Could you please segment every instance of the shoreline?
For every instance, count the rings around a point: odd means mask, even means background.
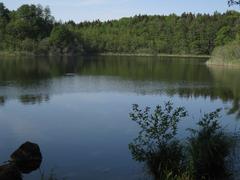
[[[100,53],[96,55],[105,56],[129,56],[146,57],[178,57],[195,58],[209,58],[212,56],[208,55],[201,55],[185,54],[156,54],[140,53]]]
[[[18,51],[14,52],[4,51],[0,51],[0,56],[36,56],[77,56],[75,55],[84,56],[128,56],[145,57],[178,57],[195,58],[209,58],[212,56],[208,55],[202,55],[184,54],[159,54],[141,53],[104,53],[80,54],[37,54],[30,52]]]
[[[215,63],[207,61],[206,64],[206,65],[210,67],[214,67],[229,68],[234,68],[239,69],[240,68],[240,64],[235,63],[237,64],[225,63]]]
[[[208,66],[222,67],[233,68],[240,68],[240,64],[236,63],[220,63],[212,62],[211,59],[212,56],[210,55],[203,55],[183,54],[158,54],[138,53],[101,53],[77,54],[36,54],[32,52],[17,51],[13,52],[5,51],[0,51],[0,57],[66,57],[79,56],[83,57],[94,56],[118,56],[125,57],[123,56],[130,57],[162,57],[189,58],[208,59],[205,63]]]
[[[0,56],[6,56],[10,57],[15,56],[39,56],[31,52],[23,52],[17,51],[13,52],[9,51],[11,52],[7,51],[0,51]]]

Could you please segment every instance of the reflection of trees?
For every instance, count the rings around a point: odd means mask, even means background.
[[[186,59],[180,59],[176,62],[173,58],[167,58],[141,57],[138,58],[134,57],[129,57],[125,58],[121,57],[100,57],[99,60],[92,58],[84,64],[78,74],[89,75],[119,76],[125,79],[151,81],[158,81],[165,82],[169,84],[177,84],[177,87],[171,88],[167,88],[165,92],[170,95],[174,95],[177,94],[184,98],[195,97],[202,97],[207,98],[209,97],[214,100],[219,98],[224,101],[232,101],[232,106],[228,113],[230,114],[237,113],[240,117],[240,86],[239,82],[240,74],[240,69],[231,69],[215,67],[208,68],[208,67],[202,64],[197,64],[196,60]]]
[[[235,69],[227,67],[209,67],[211,73],[214,78],[215,95],[222,99],[223,100],[228,101],[232,101],[232,106],[228,112],[228,114],[236,114],[239,119],[240,117],[240,85],[239,81],[240,75],[240,69]]]
[[[43,102],[49,101],[49,96],[47,95],[43,95],[39,94],[41,95],[23,95],[19,97],[20,102],[24,104],[34,104],[38,103],[39,104]]]
[[[47,79],[60,76],[65,74],[69,72],[75,72],[78,61],[74,58],[66,57],[54,57],[56,58],[50,57],[51,58],[43,57],[38,57],[35,59],[29,57],[27,58],[22,58],[14,59],[10,57],[10,58],[1,59],[0,62],[0,81],[7,82],[14,82],[22,86],[31,86],[35,84],[39,84],[41,80]]]
[[[153,57],[117,57],[105,57],[91,58],[87,58],[89,59],[83,63],[82,69],[79,69],[78,73],[84,75],[94,75],[117,76],[126,79],[135,80],[158,81],[164,81],[172,83],[176,83],[185,81],[196,82],[202,82],[204,81],[211,82],[211,77],[208,70],[205,66],[199,65],[193,66],[192,64],[197,60],[187,59],[180,59],[174,62],[174,58],[158,57],[159,58]]]
[[[207,82],[211,81],[211,77],[207,68],[201,65],[197,66],[192,66],[193,60],[188,59],[188,60],[181,59],[178,63],[171,63],[175,60],[172,58],[140,57],[78,57],[40,58],[35,59],[8,59],[0,61],[0,81],[13,81],[23,85],[30,85],[35,82],[43,79],[55,77],[67,74],[68,73],[77,73],[81,75],[94,75],[117,76],[125,79],[138,80],[151,80],[173,82],[185,81],[198,82],[207,81]]]
[[[173,95],[177,94],[181,97],[189,98],[194,97],[199,97],[210,98],[211,100],[215,100],[219,98],[225,102],[234,99],[234,97],[233,92],[229,89],[224,89],[224,88],[220,91],[219,91],[214,87],[181,87],[179,88],[171,88],[166,91],[168,93],[166,94]]]
[[[236,114],[237,118],[240,118],[240,100],[238,96],[237,97],[233,90],[229,88],[218,87],[212,86],[214,87],[200,87],[184,88],[168,89],[166,92],[167,94],[172,96],[173,95],[177,94],[181,97],[187,98],[196,97],[196,98],[199,97],[209,98],[212,100],[216,100],[220,98],[221,100],[225,102],[230,101],[232,102],[232,107],[228,110],[228,114]]]
[[[233,100],[232,106],[228,112],[228,114],[238,114],[236,115],[239,120],[240,116],[240,102],[239,98],[237,98]]]
[[[0,96],[0,105],[4,105],[5,103],[5,97],[4,96]]]
[[[182,97],[209,97],[212,99],[216,99],[220,98],[224,101],[232,101],[233,103],[229,113],[235,113],[240,114],[240,105],[239,101],[240,97],[240,86],[239,82],[240,74],[240,69],[235,69],[208,67],[203,64],[204,59],[199,61],[189,58],[178,58],[178,59],[167,57],[129,57],[107,56],[101,56],[99,57],[38,57],[34,59],[33,58],[3,59],[0,60],[0,82],[13,82],[24,87],[40,86],[43,80],[44,80],[62,76],[71,73],[90,76],[112,76],[119,77],[125,80],[132,80],[138,82],[142,81],[147,82],[163,82],[168,85],[164,92],[171,95],[179,94]],[[22,102],[30,101],[35,102],[41,102],[41,98],[37,97],[22,97]],[[5,102],[6,98],[0,98],[1,105]]]

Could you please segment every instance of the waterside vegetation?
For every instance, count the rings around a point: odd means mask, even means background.
[[[178,124],[187,117],[187,112],[184,107],[175,108],[171,102],[167,102],[162,106],[158,105],[151,113],[151,107],[147,107],[144,109],[140,109],[138,105],[135,104],[129,117],[140,125],[140,131],[138,136],[133,142],[128,145],[134,159],[140,162],[144,162],[149,173],[157,180],[163,179],[166,180],[182,180],[180,179],[189,180],[224,179],[229,179],[234,177],[232,167],[231,165],[233,162],[231,157],[235,149],[238,142],[238,135],[226,132],[219,123],[220,113],[220,109],[210,113],[205,114],[199,121],[196,129],[186,129],[190,132],[190,136],[185,140],[179,140],[177,136]]]
[[[207,63],[209,65],[221,65],[235,67],[240,67],[240,41],[238,40],[236,40],[223,46],[218,46],[220,47],[215,48],[210,59]]]

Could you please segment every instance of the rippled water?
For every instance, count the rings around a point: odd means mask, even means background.
[[[133,160],[127,146],[138,133],[137,125],[129,119],[132,103],[137,103],[142,106],[153,106],[171,100],[175,106],[185,106],[189,112],[190,116],[180,124],[179,136],[183,138],[186,134],[185,128],[194,126],[199,117],[205,112],[213,111],[217,108],[223,108],[221,120],[226,129],[233,131],[239,126],[240,110],[240,70],[220,67],[208,67],[204,64],[207,59],[152,57],[100,57],[36,58],[10,58],[0,58],[0,140],[1,162],[8,160],[10,155],[19,145],[28,140],[40,144],[44,159],[41,170],[48,174],[53,170],[57,177],[71,180],[86,179],[144,179],[148,177],[143,171],[142,166]],[[24,177],[28,180],[40,179],[40,172],[37,171]]]

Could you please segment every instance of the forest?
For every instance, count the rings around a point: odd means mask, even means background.
[[[228,11],[224,13],[204,14],[200,14],[184,13],[179,16],[175,14],[165,15],[137,15],[133,17],[126,18],[122,18],[118,20],[111,20],[102,22],[98,20],[90,22],[87,21],[78,23],[71,21],[66,22],[56,21],[52,15],[49,7],[43,7],[40,5],[23,5],[16,10],[10,10],[2,3],[0,3],[0,52],[16,53],[17,52],[26,52],[34,54],[72,54],[107,53],[158,54],[210,55],[216,46],[223,46],[239,39],[240,29],[240,13],[236,11]]]

